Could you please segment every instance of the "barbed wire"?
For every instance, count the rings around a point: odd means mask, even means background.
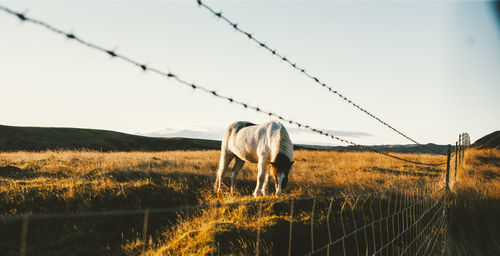
[[[14,11],[4,6],[0,5],[0,10],[17,17],[20,20],[24,22],[30,22],[41,26],[54,33],[62,35],[71,40],[78,42],[83,45],[102,52],[113,58],[117,58],[129,63],[139,68],[144,72],[149,71],[170,79],[176,80],[177,82],[195,90],[202,91],[213,96],[227,101],[230,103],[242,106],[246,109],[251,109],[263,114],[274,117],[282,121],[330,138],[351,145],[356,146],[369,151],[387,156],[396,159],[410,163],[431,166],[437,166],[446,164],[446,162],[442,163],[427,163],[405,159],[401,157],[397,156],[362,145],[356,143],[339,137],[322,130],[314,128],[308,125],[286,118],[281,115],[268,111],[263,110],[259,107],[252,105],[228,96],[222,95],[215,91],[189,82],[170,72],[166,72],[153,67],[148,66],[124,55],[118,53],[114,50],[110,50],[85,40],[77,36],[71,32],[66,32],[55,27],[43,21],[31,18],[22,13]]]
[[[201,0],[197,0],[198,6],[204,8],[213,14],[217,17],[225,21],[229,25],[237,31],[241,33],[254,42],[260,47],[265,49],[282,61],[288,63],[292,68],[297,70],[312,80],[318,85],[326,89],[332,93],[338,96],[343,100],[349,103],[353,106],[392,130],[407,139],[420,146],[437,154],[442,155],[446,155],[443,153],[435,150],[425,145],[418,142],[402,132],[398,130],[367,110],[344,95],[335,89],[323,82],[317,77],[308,72],[305,68],[301,67],[284,55],[277,50],[272,48],[262,41],[258,39],[251,33],[244,30],[239,27],[237,23],[233,22],[225,16],[220,12],[215,11],[214,9],[207,5]]]

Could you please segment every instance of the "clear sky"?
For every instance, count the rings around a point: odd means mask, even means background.
[[[236,22],[244,29],[302,66],[325,82],[382,119],[422,143],[454,143],[460,132],[468,132],[473,140],[500,128],[500,27],[490,2],[404,1],[206,1],[206,3]],[[336,131],[338,135],[362,144],[406,144],[410,142],[322,88],[232,29],[192,1],[44,1],[0,0],[1,4],[19,11],[27,11],[28,16],[43,20],[61,29],[71,31],[85,39],[160,69],[172,72],[187,80],[315,127]],[[24,24],[14,17],[0,12],[0,125],[76,127],[106,129],[132,133],[145,133],[165,129],[193,129],[204,126],[219,131],[237,119],[263,123],[268,117],[187,88],[151,73],[145,73],[130,65],[80,45],[32,24]],[[294,132],[292,138],[293,142],[338,143],[326,138]]]

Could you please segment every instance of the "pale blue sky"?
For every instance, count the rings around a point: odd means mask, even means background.
[[[489,2],[325,1],[205,1],[247,30],[362,106],[382,119],[420,142],[453,143],[460,132],[468,132],[473,140],[500,128],[500,29]],[[20,11],[28,10],[27,15],[41,20],[93,42],[158,68],[175,73],[185,79],[310,125],[314,127],[340,131],[362,132],[372,135],[348,138],[362,144],[406,144],[410,142],[322,88],[274,57],[191,1],[47,1],[1,0],[1,4]],[[266,121],[267,117],[189,89],[156,75],[142,72],[135,67],[80,45],[32,24],[22,24],[13,17],[0,12],[0,124],[11,125],[80,127],[106,129],[132,133],[145,133],[167,128],[190,129],[205,127],[215,130],[222,129],[235,120]],[[294,133],[293,142],[338,143],[319,136]]]

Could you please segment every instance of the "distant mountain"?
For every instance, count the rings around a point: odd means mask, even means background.
[[[180,137],[187,138],[204,139],[217,140],[221,140],[224,131],[225,130],[211,127],[199,127],[201,128],[185,129],[165,128],[165,129],[144,133],[140,133],[136,134],[149,137]]]
[[[414,153],[437,154],[421,146],[414,144],[410,144],[408,145],[373,145],[367,146],[375,150],[383,152],[404,153]],[[296,147],[301,148],[317,150],[331,150],[351,152],[363,152],[367,151],[367,150],[357,146],[327,146],[309,145],[297,144]],[[440,145],[429,143],[430,144],[425,144],[425,146],[443,154],[447,153],[448,145]],[[454,147],[451,148],[454,150]]]
[[[472,144],[473,147],[484,148],[493,148],[500,149],[500,130],[491,133],[479,139]]]
[[[17,151],[21,150],[30,151],[53,150],[62,149],[78,150],[85,149],[103,151],[153,151],[176,150],[189,150],[220,149],[220,141],[199,139],[177,138],[154,138],[104,130],[72,128],[54,128],[32,127],[24,127],[6,126],[0,125],[0,151]]]

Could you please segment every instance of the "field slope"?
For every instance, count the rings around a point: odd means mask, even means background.
[[[0,125],[0,151],[16,151],[20,150],[27,151],[58,150],[80,150],[84,149],[88,150],[107,151],[154,151],[177,150],[192,150],[215,149],[220,148],[220,142],[213,140],[194,139],[182,138],[155,138],[133,135],[112,131],[92,129],[68,128],[23,127],[8,126]]]
[[[496,131],[482,137],[476,141],[472,144],[473,147],[482,148],[493,148],[500,149],[500,131]]]

